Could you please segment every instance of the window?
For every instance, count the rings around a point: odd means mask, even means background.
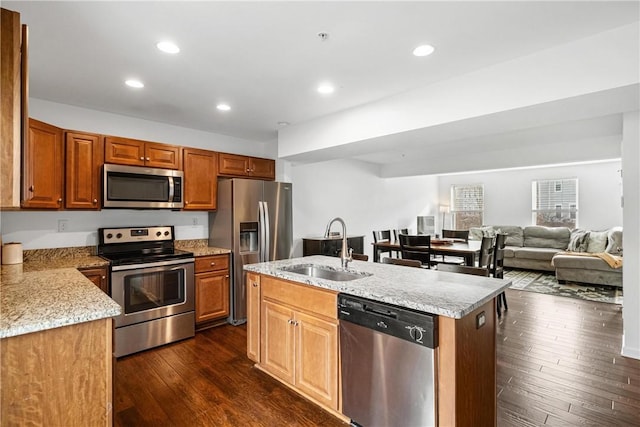
[[[537,225],[550,226],[565,226],[572,229],[577,227],[578,211],[578,180],[575,178],[565,178],[567,179],[544,180],[534,180],[532,183],[532,211],[533,223]]]
[[[482,184],[469,184],[465,185],[451,185],[451,211],[453,215],[453,228],[457,230],[467,230],[471,227],[480,227],[483,223],[484,199],[484,189]]]

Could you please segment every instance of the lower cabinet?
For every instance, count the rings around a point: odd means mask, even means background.
[[[195,299],[196,307],[195,312],[197,329],[201,329],[219,323],[221,319],[228,317],[230,304],[229,299],[230,284],[229,265],[229,256],[225,254],[221,255],[205,256],[196,258],[195,265]]]
[[[314,288],[266,276],[260,276],[261,287],[260,340],[259,367],[291,386],[299,392],[326,408],[338,412],[339,407],[338,324],[336,313],[337,301],[337,293],[331,291]]]
[[[89,268],[82,268],[78,270],[95,284],[99,288],[108,295],[110,295],[109,276],[107,267],[93,267]]]

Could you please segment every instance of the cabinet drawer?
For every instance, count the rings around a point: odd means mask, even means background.
[[[262,292],[263,298],[274,300],[305,311],[332,319],[337,319],[337,292],[320,289],[305,285],[300,285],[295,283],[273,278],[268,276],[262,276],[261,280]]]
[[[195,274],[199,273],[211,271],[229,270],[229,256],[225,254],[223,255],[218,255],[197,257],[195,260]]]

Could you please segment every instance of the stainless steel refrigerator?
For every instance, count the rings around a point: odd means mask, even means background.
[[[243,266],[247,264],[291,258],[293,249],[292,212],[292,183],[286,183],[235,178],[233,179],[222,179],[218,181],[217,211],[209,213],[209,245],[232,250],[232,262],[229,323],[238,325],[246,322],[246,313],[247,296]]]

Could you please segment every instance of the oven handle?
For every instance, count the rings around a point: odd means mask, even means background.
[[[135,264],[131,265],[112,266],[111,271],[123,271],[139,269],[143,268],[147,268],[167,266],[192,263],[195,261],[195,258],[182,258],[184,259],[171,260],[148,263]]]

